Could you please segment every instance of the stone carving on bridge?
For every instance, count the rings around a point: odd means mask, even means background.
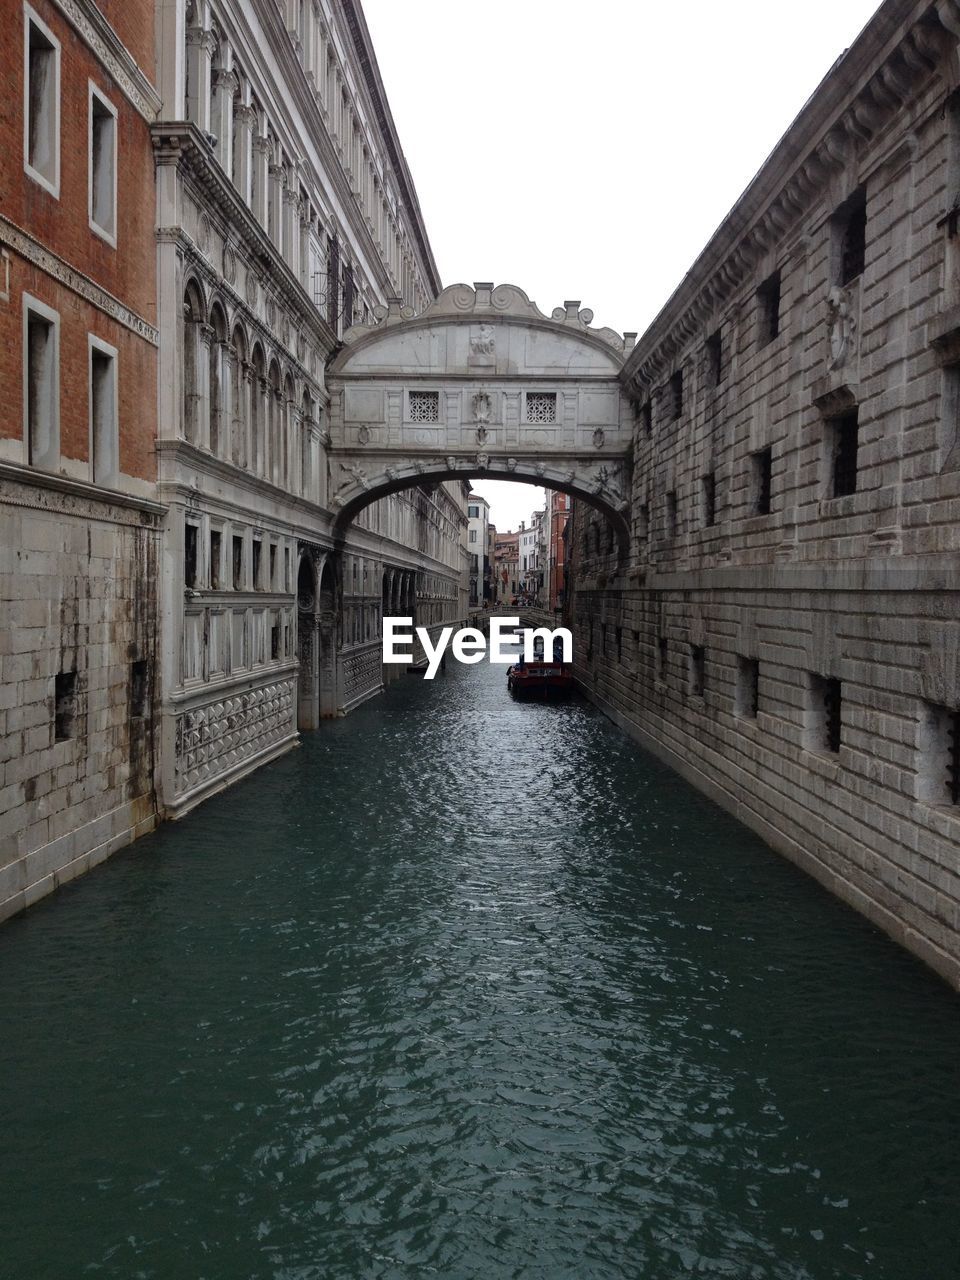
[[[834,286],[830,291],[827,301],[830,350],[829,368],[834,369],[842,367],[846,362],[853,346],[857,325],[852,309],[852,296],[850,290]]]
[[[488,393],[481,390],[474,394],[472,398],[472,407],[474,419],[479,426],[488,424],[491,420],[492,406],[490,397]]]
[[[476,462],[478,467],[482,470],[486,470],[489,465],[490,459],[488,454],[484,452],[477,453]]]
[[[610,328],[592,328],[593,312],[587,308],[581,309],[579,301],[567,301],[548,316],[516,285],[478,282],[472,287],[463,283],[448,286],[416,316],[417,320],[477,314],[478,320],[470,335],[470,363],[492,364],[496,357],[496,330],[490,322],[481,318],[485,312],[493,321],[501,315],[528,321],[552,322],[571,328],[584,335],[600,340],[623,357],[634,344]],[[353,325],[344,335],[344,343],[350,345],[370,333],[392,327],[414,317],[414,311],[394,298],[388,307],[374,308],[374,323]]]
[[[483,444],[487,441],[488,431],[486,426],[482,425],[476,429],[476,439],[478,444]]]
[[[366,424],[360,426],[358,433],[358,442],[362,447],[370,443],[371,435],[369,428]]]
[[[594,446],[598,449],[602,448],[605,442],[605,434],[602,428],[598,427],[594,432],[592,438]]]

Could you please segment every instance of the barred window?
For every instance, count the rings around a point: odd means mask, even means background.
[[[409,417],[412,422],[439,422],[439,392],[435,391],[409,392]]]
[[[555,423],[557,419],[557,396],[555,392],[549,393],[527,393],[526,400],[526,423]]]

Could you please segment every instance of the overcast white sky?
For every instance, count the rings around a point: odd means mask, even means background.
[[[642,332],[680,282],[685,272],[813,90],[877,8],[876,0],[806,0],[800,5],[774,0],[657,0],[362,0],[386,90],[415,184],[443,284],[488,280],[518,284],[548,314],[565,299],[576,298],[595,312],[595,324]],[[497,528],[516,527],[543,498],[530,486],[489,485]]]

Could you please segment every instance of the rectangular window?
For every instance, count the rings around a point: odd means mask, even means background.
[[[555,423],[557,419],[557,396],[555,392],[543,393],[537,393],[527,392],[525,399],[525,423]]]
[[[678,501],[676,491],[669,491],[666,495],[666,537],[671,538],[676,537],[678,525]]]
[[[738,656],[737,661],[737,677],[735,703],[735,714],[742,718],[755,720],[758,714],[759,698],[759,663],[756,659]]]
[[[475,505],[468,505],[468,518],[479,518],[479,507]]]
[[[252,544],[252,582],[254,590],[263,590],[262,575],[262,541],[258,539],[253,539]]]
[[[435,391],[409,392],[409,418],[411,422],[439,423],[439,392]]]
[[[668,660],[668,641],[666,636],[660,635],[657,641],[656,666],[656,677],[658,681],[662,683],[666,681]]]
[[[232,542],[232,572],[233,590],[243,590],[244,564],[244,538],[240,535],[234,535]]]
[[[471,543],[476,543],[478,540],[478,531],[475,529],[469,529],[468,540]]]
[[[808,697],[807,746],[812,751],[835,754],[840,751],[842,723],[842,685],[839,679],[825,677],[811,673],[809,677]]]
[[[827,444],[830,451],[830,496],[834,498],[856,493],[859,441],[858,409],[853,410],[827,422]]]
[[[60,44],[54,35],[29,6],[24,6],[25,28],[24,72],[24,163],[27,174],[55,197],[59,199],[60,168]]]
[[[59,431],[59,315],[34,298],[24,294],[24,347],[26,358],[23,363],[24,391],[24,439],[28,464],[47,470],[57,470],[60,464]]]
[[[277,584],[276,580],[277,558],[277,544],[271,543],[269,549],[269,581],[268,586],[271,591],[276,589]]]
[[[117,350],[92,335],[88,335],[89,363],[90,450],[92,479],[94,483],[107,486],[116,485],[119,473],[119,454]]]
[[[648,538],[649,534],[649,507],[647,503],[642,503],[639,508],[637,526],[637,534],[639,539],[644,540]]]
[[[691,645],[689,661],[689,682],[688,686],[690,695],[694,697],[703,697],[705,686],[705,648],[700,645]]]
[[[778,269],[760,285],[757,292],[759,312],[759,343],[762,347],[777,337],[780,331],[781,281],[781,274]]]
[[[724,377],[723,361],[722,334],[720,328],[708,337],[705,344],[707,368],[707,386],[712,387],[718,387]]]
[[[73,737],[76,712],[76,671],[58,673],[55,678],[54,735],[55,741],[62,741]]]
[[[711,471],[702,477],[703,518],[705,528],[716,524],[716,479],[715,472]]]
[[[149,674],[148,663],[145,659],[131,662],[130,675],[130,715],[132,719],[142,718],[146,713],[149,697]]]
[[[284,591],[291,591],[290,564],[290,550],[289,546],[284,546]]]
[[[184,584],[186,588],[195,589],[197,585],[198,561],[198,541],[199,529],[197,525],[185,521],[184,532]]]
[[[209,567],[210,587],[215,590],[220,589],[222,578],[221,562],[222,552],[222,534],[220,530],[211,529],[210,534],[209,552],[210,560]]]
[[[865,264],[866,207],[865,190],[861,188],[838,208],[832,219],[832,251],[834,283],[844,287],[862,274]]]
[[[676,420],[681,417],[683,410],[683,373],[681,369],[677,369],[672,375],[670,379],[670,386],[672,418]]]
[[[952,806],[960,805],[960,709],[929,703],[924,705],[924,722],[921,728],[921,761],[919,798],[930,804]]]
[[[752,466],[752,506],[754,515],[767,515],[771,512],[772,492],[772,449],[769,447],[751,454]]]
[[[281,627],[279,615],[275,611],[271,616],[270,648],[271,656],[271,660],[278,660],[281,656]]]
[[[644,434],[647,438],[652,437],[653,429],[653,416],[652,401],[647,401],[643,406],[641,412],[641,417]]]
[[[117,135],[117,111],[93,84],[89,81],[89,218],[91,230],[116,248]]]

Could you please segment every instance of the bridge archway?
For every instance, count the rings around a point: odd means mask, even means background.
[[[628,554],[634,412],[619,376],[635,335],[591,328],[592,313],[569,301],[546,317],[515,285],[451,285],[419,315],[395,301],[377,311],[376,324],[351,327],[329,370],[332,501],[340,534],[363,507],[389,493],[451,479],[490,479],[523,481],[568,493],[601,510],[614,529],[622,558]]]

